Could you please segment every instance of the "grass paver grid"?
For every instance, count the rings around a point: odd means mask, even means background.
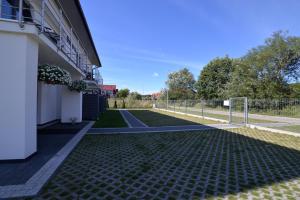
[[[74,199],[78,198],[103,199],[199,199],[203,198],[212,199],[295,199],[300,196],[300,138],[284,135],[276,134],[250,129],[241,128],[229,131],[223,130],[210,130],[198,132],[165,133],[149,134],[101,135],[87,135],[64,163],[55,176],[36,198],[45,199]]]

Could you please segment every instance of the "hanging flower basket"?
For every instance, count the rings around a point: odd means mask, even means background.
[[[69,72],[57,66],[53,65],[45,64],[47,65],[40,65],[38,68],[38,80],[41,81],[45,82],[47,84],[60,85],[64,85],[69,86],[72,82],[71,76]]]
[[[86,82],[85,82],[82,80],[76,80],[72,82],[68,87],[70,91],[74,91],[81,92],[86,90],[87,86]]]

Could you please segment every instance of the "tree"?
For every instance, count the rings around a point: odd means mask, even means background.
[[[193,99],[195,95],[195,90],[194,86],[195,84],[195,80],[193,74],[186,68],[183,69],[176,72],[171,73],[168,75],[168,79],[166,83],[168,85],[169,91],[169,99],[177,100],[178,99]]]
[[[158,100],[166,100],[167,98],[167,89],[166,88],[162,88],[159,93],[160,93],[158,96]]]
[[[125,99],[129,94],[130,90],[126,88],[127,89],[120,89],[117,94],[117,98],[118,97],[122,99],[122,108],[125,108],[126,107],[125,103]]]
[[[234,70],[234,65],[235,61],[227,56],[223,58],[216,58],[208,63],[202,70],[197,82],[196,85],[198,96],[204,99],[225,98],[226,98],[226,84],[230,81],[232,74]]]
[[[232,75],[232,79],[228,85],[228,95],[233,96],[245,96],[253,98],[262,98],[266,99],[277,98],[286,98],[290,96],[292,92],[292,89],[288,82],[298,80],[300,76],[300,37],[288,37],[284,32],[276,32],[271,37],[266,40],[264,45],[255,48],[248,52],[247,55],[242,58],[238,66]]]
[[[126,88],[124,89],[120,89],[117,94],[117,97],[124,99],[129,95],[130,90]]]
[[[300,83],[295,83],[290,85],[292,89],[293,92],[292,93],[291,97],[294,98],[300,98]]]
[[[140,93],[136,92],[131,92],[129,96],[131,99],[136,100],[142,100],[142,95]]]

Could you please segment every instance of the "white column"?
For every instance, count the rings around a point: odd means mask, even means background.
[[[72,121],[72,119],[76,119],[76,123],[82,122],[82,92],[70,91],[67,87],[63,87],[61,93],[61,122],[64,123],[71,123]]]
[[[0,30],[0,64],[1,68],[0,79],[0,89],[1,93],[0,102],[0,160],[15,159],[22,159],[26,158],[37,151],[36,119],[37,99],[37,76],[38,54],[38,42],[26,35],[1,32]]]

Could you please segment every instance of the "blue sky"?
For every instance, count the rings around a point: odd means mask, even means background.
[[[157,92],[164,87],[168,73],[187,66],[197,79],[202,68],[213,58],[228,55],[232,57],[239,57],[245,54],[251,48],[261,44],[275,31],[281,30],[288,31],[290,35],[300,36],[300,28],[299,24],[300,14],[299,10],[300,6],[300,0],[169,0],[80,0],[103,66],[100,70],[104,80],[104,84],[117,84],[118,88],[128,88],[132,91],[137,91],[144,94]]]

